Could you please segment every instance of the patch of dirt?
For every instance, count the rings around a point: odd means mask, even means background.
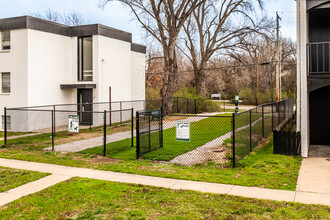
[[[116,159],[100,156],[95,157],[97,158],[92,158],[90,161],[93,163],[111,163],[120,161],[120,159]]]
[[[63,136],[63,137],[59,139],[55,139],[55,144],[57,145],[64,144],[76,141],[88,139],[92,138],[97,137],[103,136],[103,129],[102,129],[91,132],[87,132],[73,133],[69,133],[58,136],[59,137]],[[115,127],[113,127],[107,128],[107,135],[111,135],[112,134],[121,132],[126,131],[130,130],[129,129],[127,126],[119,125]]]
[[[201,153],[200,157],[203,158],[203,162],[199,164],[202,164],[207,165],[207,163],[212,162],[213,162],[216,164],[221,164],[229,161],[229,160],[226,156],[226,154],[228,150],[229,149],[225,147],[220,145],[219,146],[215,146],[211,148],[206,151],[202,152]]]

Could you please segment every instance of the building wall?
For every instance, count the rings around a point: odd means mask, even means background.
[[[27,37],[28,33],[26,29],[20,29],[16,30],[11,30],[11,51],[0,51],[0,72],[10,72],[10,84],[11,90],[10,94],[1,94],[2,91],[0,89],[0,116],[4,115],[4,107],[11,107],[9,108],[24,106],[28,105],[27,99],[28,95],[27,78],[27,70],[28,66],[27,61],[28,50],[27,45]],[[14,130],[20,123],[12,123],[12,130]],[[8,112],[8,116],[14,113],[12,112]],[[1,131],[3,126],[0,126]]]
[[[28,34],[28,90],[28,106],[53,104],[72,103],[74,94],[72,90],[61,90],[60,86],[63,82],[72,80],[77,75],[73,73],[72,63],[73,63],[72,59],[74,51],[72,51],[72,39],[69,37],[38,31],[28,29]]]
[[[11,34],[11,44],[12,48],[10,53],[0,53],[0,72],[11,72],[11,95],[0,94],[0,112],[3,116],[3,107],[35,106],[61,104],[72,104],[77,103],[77,89],[60,89],[60,84],[87,84],[91,83],[96,84],[96,89],[93,89],[93,102],[109,102],[109,86],[112,90],[112,101],[120,101],[145,100],[145,54],[131,51],[131,43],[98,35],[93,35],[93,82],[78,82],[77,75],[77,37],[70,37],[29,29],[23,29],[19,30],[13,30]],[[12,130],[19,131],[33,131],[37,130],[50,131],[51,119],[50,112],[13,112],[15,120],[12,120]],[[138,107],[131,104],[126,104],[121,107],[124,109],[136,108],[134,110],[141,110],[144,106],[140,103]],[[67,121],[62,119],[67,117],[68,114],[62,113],[56,117],[56,125],[60,126],[60,121]],[[104,105],[95,105],[94,111],[101,111],[109,109],[108,103]],[[119,113],[113,114],[113,122],[119,121]],[[112,110],[119,110],[119,104],[113,104]],[[77,106],[72,106],[71,110],[75,111]],[[125,112],[124,117],[131,114],[129,112]],[[51,110],[52,107],[48,107],[44,110]]]
[[[131,70],[132,78],[131,83],[132,95],[131,93],[132,100],[145,100],[145,66],[146,54],[131,51]],[[143,110],[145,108],[144,103],[140,102],[131,103],[131,104],[134,109],[134,113],[139,110]]]
[[[297,130],[301,132],[301,149],[303,158],[308,156],[309,140],[309,105],[308,98],[307,75],[307,57],[306,48],[308,40],[308,17],[307,11],[306,0],[298,0],[297,3],[297,16],[298,23],[297,21],[298,27],[298,42],[297,79],[297,94],[298,92],[297,101]]]
[[[97,46],[97,61],[98,74],[97,72],[98,81],[97,86],[98,102],[109,102],[109,87],[111,87],[112,97],[112,101],[127,101],[131,100],[131,56],[130,43],[122,41],[104,37],[99,35],[96,35],[98,45]]]

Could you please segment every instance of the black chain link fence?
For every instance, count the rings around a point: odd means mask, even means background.
[[[202,115],[168,115],[160,114],[160,110],[156,111],[147,111],[137,113],[137,133],[139,134],[137,138],[137,158],[161,161],[186,166],[215,164],[225,166],[231,165],[231,149],[223,144],[225,140],[231,136],[231,116],[222,115],[218,113]]]
[[[100,155],[106,156],[121,150],[110,144],[121,140],[126,140],[125,148],[133,147],[134,125],[134,108],[110,111],[86,111],[58,110],[61,108],[67,108],[70,106],[56,106],[55,111],[53,106],[44,106],[46,107],[18,108],[5,109],[5,115],[10,117],[10,128],[6,122],[5,131],[5,143],[6,147],[21,147],[25,149],[30,149],[70,153],[80,153]],[[16,136],[10,138],[11,131],[15,131]]]
[[[247,111],[236,114],[233,114],[233,136],[232,140],[233,152],[233,166],[241,160],[248,156],[250,152],[254,151],[258,146],[263,138],[267,137],[271,134],[273,130],[293,113],[293,99],[288,99],[279,102],[271,103],[258,106]]]
[[[293,110],[293,99],[289,99],[279,102],[261,105],[244,112],[236,114],[213,113],[197,115],[171,114],[165,115],[160,113],[161,110],[137,112],[137,158],[160,161],[187,166],[200,165],[234,166],[256,149],[263,139],[269,136],[276,127],[292,114]]]

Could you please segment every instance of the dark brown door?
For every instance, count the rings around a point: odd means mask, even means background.
[[[79,117],[80,123],[80,124],[85,125],[92,125],[93,123],[93,112],[92,114],[93,108],[93,90],[91,89],[78,89],[77,93],[78,95],[78,102],[77,100],[78,105],[78,109],[77,109]]]
[[[330,145],[330,86],[310,92],[309,97],[310,131],[310,145]]]

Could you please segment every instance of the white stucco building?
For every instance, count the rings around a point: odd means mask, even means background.
[[[12,18],[0,19],[0,95],[0,112],[2,123],[1,129],[3,129],[3,119],[4,107],[34,106],[59,104],[109,102],[109,87],[111,87],[112,101],[145,100],[145,59],[146,47],[132,43],[132,34],[98,24],[77,26],[71,27],[28,16]]]
[[[297,0],[297,51],[297,130],[301,132],[302,143],[301,144],[302,157],[308,157],[310,150],[316,146],[330,146],[330,57],[330,0]]]

